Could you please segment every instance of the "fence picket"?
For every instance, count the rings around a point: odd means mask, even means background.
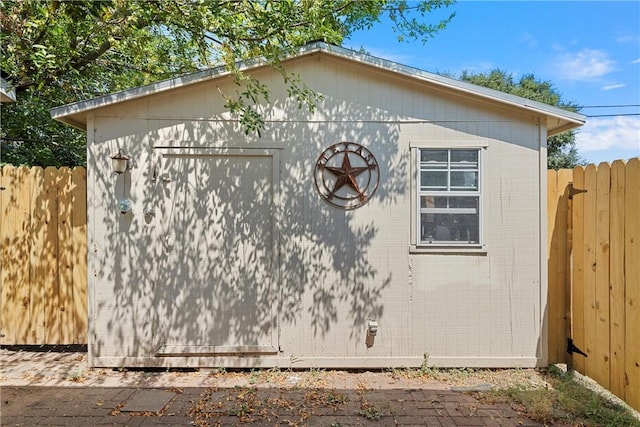
[[[69,168],[64,167],[57,170],[56,188],[58,212],[57,224],[58,236],[58,305],[57,309],[60,328],[60,335],[58,341],[63,342],[72,342],[74,333],[73,328],[74,324],[73,315],[71,308],[73,304],[73,281],[71,261],[73,246],[73,242],[71,234],[71,218],[72,202],[71,188],[72,184],[71,179],[71,172]]]
[[[588,356],[585,361],[585,375],[592,376],[597,369],[596,356],[597,341],[596,328],[597,319],[596,312],[596,254],[597,250],[596,231],[597,205],[597,169],[595,165],[588,165],[585,170],[585,187],[588,191],[583,195],[584,203],[584,217],[583,221],[584,233],[584,303],[584,347],[583,349]]]
[[[565,196],[564,200],[567,209],[566,216],[565,238],[566,244],[564,251],[566,269],[563,286],[565,294],[564,297],[564,306],[562,310],[564,314],[564,330],[562,334],[563,352],[563,361],[570,364],[570,356],[567,351],[568,338],[572,337],[571,327],[572,305],[572,264],[573,242],[573,205],[570,194],[573,183],[573,170],[569,169],[564,169],[559,171],[561,177],[564,184],[564,192]],[[563,232],[557,231],[561,234]]]
[[[5,261],[0,273],[0,278],[5,285],[2,289],[2,314],[0,322],[0,329],[4,336],[2,342],[19,341],[25,340],[28,336],[30,317],[29,282],[22,284],[18,279],[22,277],[28,277],[29,271],[28,266],[29,252],[24,240],[24,231],[29,229],[29,181],[25,178],[29,172],[28,168],[3,168],[2,186],[6,188],[1,194],[2,218],[2,257]]]
[[[58,262],[59,258],[58,221],[57,173],[57,169],[53,167],[47,167],[44,172],[44,180],[45,198],[44,202],[47,208],[45,215],[45,237],[43,258],[44,270],[45,306],[46,344],[54,344],[60,342],[59,293],[59,275]]]
[[[609,285],[609,254],[610,250],[609,231],[610,224],[609,217],[610,195],[610,165],[606,163],[600,163],[597,168],[596,185],[596,207],[595,224],[596,228],[595,255],[594,319],[594,324],[596,340],[593,346],[593,370],[590,377],[606,388],[610,388],[610,358]]]
[[[557,363],[558,357],[558,345],[557,340],[559,327],[557,320],[558,307],[557,294],[558,289],[561,285],[558,283],[556,274],[558,258],[551,255],[563,252],[558,247],[560,244],[554,233],[556,226],[548,226],[548,251],[547,255],[548,263],[548,295],[547,299],[548,303],[548,322],[549,334],[548,351],[549,363]],[[548,187],[547,196],[547,206],[548,224],[556,224],[560,202],[558,194],[558,173],[554,170],[547,170],[547,183]]]
[[[44,278],[46,274],[44,262],[45,250],[45,224],[48,207],[43,197],[44,191],[44,169],[37,167],[30,169],[30,199],[31,223],[29,231],[30,263],[30,274],[28,279],[31,284],[30,290],[31,312],[31,336],[28,344],[45,344],[47,334],[46,330],[45,309],[46,296],[44,284]]]
[[[584,313],[584,270],[585,266],[584,245],[584,197],[578,195],[573,197],[572,204],[573,239],[572,254],[573,261],[571,274],[572,276],[571,284],[572,288],[571,297],[571,314],[572,323],[571,327],[574,344],[583,349],[585,348]],[[573,169],[573,186],[577,189],[585,189],[584,168],[580,166]],[[580,372],[584,372],[585,366],[585,361],[582,356],[573,354],[571,358],[571,363],[574,368]]]
[[[549,347],[548,351],[549,363],[566,363],[566,318],[567,296],[566,289],[568,260],[567,259],[567,247],[568,243],[566,230],[568,217],[568,185],[571,179],[570,171],[563,170],[559,171],[549,170],[547,174],[548,178],[548,240],[549,244],[548,251],[548,303]]]
[[[71,231],[73,243],[71,262],[72,266],[73,324],[74,335],[71,342],[78,343],[86,343],[87,341],[87,261],[87,203],[86,196],[87,192],[86,179],[86,171],[82,168],[74,168],[72,172],[71,204],[72,206]]]
[[[611,185],[609,214],[610,230],[610,263],[610,297],[609,301],[610,309],[610,391],[621,398],[625,399],[624,386],[625,352],[625,305],[624,244],[625,162],[615,161],[611,168]]]
[[[626,375],[625,394],[627,403],[640,411],[640,261],[640,190],[638,186],[640,182],[640,157],[629,161],[626,168],[625,175],[625,273],[626,280],[625,303],[625,369]]]

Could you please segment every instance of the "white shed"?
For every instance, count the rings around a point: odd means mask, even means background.
[[[450,79],[338,47],[315,42],[282,63],[322,97],[314,113],[297,107],[278,72],[260,63],[245,64],[245,70],[269,86],[272,100],[259,108],[267,124],[261,135],[246,135],[235,117],[225,109],[222,94],[235,94],[236,86],[222,67],[53,109],[52,117],[87,131],[88,152],[89,314],[89,358],[91,366],[172,367],[329,367],[362,368],[422,365],[425,355],[434,366],[529,367],[546,365],[547,248],[546,243],[546,137],[584,124],[584,116],[532,101]],[[130,170],[115,175],[111,157],[118,153],[129,156]]]
[[[2,77],[0,77],[0,103],[11,102],[16,102],[16,95],[15,90],[9,82]]]

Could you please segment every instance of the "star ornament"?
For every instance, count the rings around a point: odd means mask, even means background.
[[[319,193],[331,205],[349,210],[358,208],[368,202],[377,189],[379,181],[379,169],[377,161],[371,152],[360,144],[349,142],[342,142],[333,145],[322,152],[316,163],[315,172],[315,183]]]

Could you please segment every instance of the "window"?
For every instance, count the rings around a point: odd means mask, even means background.
[[[480,216],[481,194],[480,178],[481,162],[480,149],[418,149],[419,186],[417,184],[418,198],[418,245],[429,246],[478,246],[481,242]]]

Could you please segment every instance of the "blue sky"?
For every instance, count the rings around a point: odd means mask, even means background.
[[[583,106],[605,106],[636,105],[632,107],[583,108],[581,114],[606,117],[588,117],[586,123],[578,132],[576,139],[580,155],[590,163],[596,163],[640,156],[640,65],[640,1],[559,1],[551,2],[529,1],[460,1],[442,12],[431,15],[438,18],[454,11],[456,15],[447,28],[423,45],[419,42],[400,43],[389,22],[381,22],[371,29],[354,34],[344,45],[357,50],[363,48],[372,55],[432,72],[446,72],[458,76],[463,69],[475,73],[484,73],[499,68],[518,77],[524,74],[534,74],[538,80],[551,81],[564,100]]]

